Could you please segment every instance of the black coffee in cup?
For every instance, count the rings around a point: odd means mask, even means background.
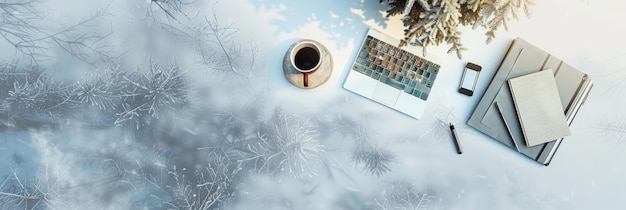
[[[295,56],[294,63],[298,69],[303,70],[309,70],[317,66],[320,60],[320,56],[319,52],[315,49],[307,46],[302,48],[298,50]]]

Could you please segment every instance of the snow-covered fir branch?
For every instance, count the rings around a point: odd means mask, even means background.
[[[410,44],[422,46],[426,55],[426,48],[431,45],[439,45],[444,42],[451,45],[447,53],[456,53],[458,58],[462,58],[462,51],[467,50],[462,46],[461,35],[458,29],[459,26],[465,26],[482,27],[486,29],[487,43],[490,43],[495,37],[496,32],[501,26],[508,30],[508,26],[507,22],[513,19],[518,19],[520,10],[529,16],[530,12],[529,8],[534,4],[532,0],[417,0],[388,0],[390,8],[387,12],[390,15],[403,14],[402,20],[405,26],[405,37],[401,44],[402,45]]]

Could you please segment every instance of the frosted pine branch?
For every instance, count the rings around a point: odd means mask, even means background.
[[[214,152],[209,154],[210,159],[208,164],[199,169],[195,169],[192,171],[188,171],[187,168],[179,168],[175,166],[167,173],[173,182],[169,182],[165,187],[166,191],[174,200],[165,202],[165,205],[177,209],[218,209],[221,205],[229,202],[234,197],[233,190],[234,179],[240,170],[232,161],[228,160],[227,155],[218,152]],[[167,200],[165,197],[163,200]]]
[[[410,1],[392,1],[388,0],[390,8],[387,13],[390,15],[400,14],[400,11],[404,11],[402,20],[405,27],[405,36],[400,45],[412,44],[422,46],[425,54],[428,46],[433,45],[439,45],[444,42],[453,46],[449,48],[448,53],[456,53],[458,58],[462,58],[461,52],[465,50],[461,42],[461,35],[457,27],[461,25],[477,27],[480,26],[488,29],[486,34],[488,43],[495,38],[496,31],[502,26],[508,31],[507,22],[512,19],[518,19],[518,11],[521,10],[528,16],[530,14],[529,7],[533,4],[532,0],[420,0],[415,4]]]
[[[36,121],[52,123],[58,119],[67,116],[70,107],[73,105],[68,94],[74,86],[61,82],[55,80],[41,68],[34,66],[17,66],[13,64],[5,64],[0,71],[0,80],[2,83],[0,86],[5,91],[0,94],[0,114],[8,121]]]
[[[288,175],[294,178],[310,177],[318,174],[316,167],[320,164],[320,155],[325,151],[324,148],[316,138],[319,135],[314,124],[308,118],[301,116],[283,113],[282,111],[276,111],[272,118],[263,124],[258,134],[258,142],[248,145],[248,149],[255,155],[250,160],[254,161],[253,167],[256,171],[273,175]]]
[[[89,106],[96,107],[100,110],[106,111],[107,110],[113,110],[121,100],[120,90],[121,88],[119,83],[116,83],[119,75],[116,70],[106,70],[93,74],[83,81],[76,82],[76,87],[71,94],[72,100],[78,104],[83,104]]]
[[[189,86],[182,71],[178,66],[174,65],[166,67],[162,67],[156,64],[151,64],[150,70],[146,72],[140,71],[121,77],[126,83],[123,91],[121,91],[122,97],[122,111],[116,114],[117,118],[114,123],[117,125],[129,124],[138,129],[141,125],[149,124],[154,119],[158,119],[162,111],[167,110],[174,110],[187,103],[187,93]]]

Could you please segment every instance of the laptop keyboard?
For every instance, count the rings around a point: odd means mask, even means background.
[[[429,96],[435,80],[439,71],[440,65],[403,50],[371,36],[367,36],[366,40],[364,41],[358,56],[352,68],[352,69],[407,93],[423,100],[427,100]]]

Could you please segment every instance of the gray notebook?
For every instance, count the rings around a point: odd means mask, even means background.
[[[560,138],[571,135],[562,106],[557,86],[552,69],[545,70],[518,77],[508,80],[508,82],[526,144],[529,147],[553,141]]]

